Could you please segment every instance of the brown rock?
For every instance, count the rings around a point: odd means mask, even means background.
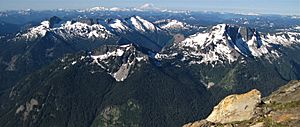
[[[208,117],[206,120],[214,123],[220,123],[224,124],[225,123],[229,123],[238,121],[242,121],[249,120],[253,117],[255,113],[255,109],[257,105],[261,102],[261,94],[258,90],[254,89],[247,93],[238,95],[232,95],[228,96],[224,99],[216,106],[215,106],[213,111]]]
[[[186,124],[182,127],[213,127],[213,126],[209,121],[205,120],[199,120],[201,121],[198,121],[191,123]]]
[[[249,127],[265,127],[264,122],[259,122],[254,125],[253,125]]]

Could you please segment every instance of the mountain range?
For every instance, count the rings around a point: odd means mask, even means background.
[[[284,84],[291,80],[300,79],[300,58],[299,54],[300,40],[299,22],[295,21],[294,17],[261,15],[251,16],[247,15],[191,12],[165,12],[149,10],[145,11],[99,8],[84,10],[29,11],[25,13],[7,12],[1,12],[0,20],[7,30],[1,30],[0,43],[0,126],[133,126],[178,126],[207,117],[217,103],[226,96],[233,93],[243,93],[254,88],[260,90],[262,96],[267,96]],[[29,16],[31,21],[24,19],[21,24],[10,20],[22,18],[24,14]],[[46,19],[38,14],[48,14]],[[211,18],[217,15],[217,19]]]

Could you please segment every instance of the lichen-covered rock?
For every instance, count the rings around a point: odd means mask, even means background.
[[[261,102],[261,94],[258,90],[254,89],[247,93],[239,95],[232,95],[228,96],[224,99],[216,106],[215,106],[213,111],[208,117],[206,120],[214,123],[228,123],[238,121],[250,120],[254,115],[256,106]]]

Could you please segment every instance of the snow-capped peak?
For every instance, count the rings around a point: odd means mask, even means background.
[[[242,27],[234,25],[223,24],[219,24],[213,27],[207,32],[203,32],[192,35],[187,38],[180,43],[176,43],[170,48],[180,52],[184,57],[181,59],[184,61],[188,60],[190,64],[211,63],[223,63],[225,62],[230,63],[236,61],[240,56],[247,57],[265,58],[269,60],[276,58],[280,56],[280,52],[273,48],[273,44],[279,44],[285,46],[295,43],[300,43],[300,34],[291,32],[285,33],[279,33],[272,35],[268,34],[265,36],[253,29],[246,27]],[[164,56],[159,58],[161,59],[171,57],[169,58],[174,58],[174,52],[170,52],[172,53],[166,54],[162,53],[156,56]]]
[[[225,24],[219,24],[217,25],[212,27],[210,32],[208,33],[198,33],[184,40],[180,45],[183,49],[187,48],[191,48],[193,49],[190,53],[195,56],[201,58],[201,61],[193,61],[196,63],[210,63],[220,61],[218,62],[228,61],[229,63],[235,61],[237,58],[239,54],[234,50],[234,45],[229,45],[230,42],[227,37],[226,33],[226,29],[227,25]],[[186,54],[184,55],[188,55],[190,54]]]
[[[102,47],[101,50],[95,52],[91,57],[93,59],[93,63],[98,65],[105,70],[113,77],[118,81],[124,81],[130,74],[135,67],[141,62],[146,62],[148,58],[148,56],[144,54],[137,50],[136,49],[132,44],[126,44],[128,45],[114,46],[110,46]]]
[[[42,24],[41,25],[31,28],[25,33],[22,34],[20,33],[17,34],[15,39],[19,39],[32,40],[43,37],[45,36],[47,32],[52,32],[65,39],[72,39],[73,37],[92,38],[96,38],[107,39],[114,34],[112,34],[112,33],[103,26],[100,24],[94,24],[90,25],[86,23],[79,22],[67,21],[64,23],[59,24],[51,27],[50,26],[51,23],[48,21],[44,21],[40,23]]]
[[[109,23],[109,26],[116,30],[116,31],[121,32],[126,31],[130,28],[124,24],[120,19],[116,19],[112,21]]]
[[[48,28],[50,27],[50,22],[48,21],[44,21],[42,22],[41,23],[41,27]]]
[[[48,21],[42,21],[40,25],[29,29],[26,33],[22,34],[17,34],[17,37],[20,38],[26,38],[26,40],[32,40],[36,38],[45,36],[50,27],[50,22]]]
[[[118,32],[123,32],[135,30],[141,32],[153,32],[160,29],[152,23],[144,19],[139,16],[133,16],[124,20],[122,19],[117,19],[109,21],[108,24],[109,27],[114,28],[112,29]]]
[[[129,19],[128,23],[132,25],[135,30],[142,32],[150,31],[154,31],[158,29],[155,25],[148,21],[138,16],[133,16]]]
[[[129,11],[129,9],[116,7],[109,8],[107,7],[98,6],[98,7],[89,8],[84,10],[79,11],[82,12],[90,12],[105,11]]]
[[[150,30],[154,31],[152,30],[156,30],[156,29],[155,25],[148,21],[138,16],[135,17],[138,19],[141,23],[142,21],[142,25],[147,29]]]
[[[42,39],[46,34],[46,32],[49,32],[48,37],[64,41],[71,41],[71,42],[83,39],[84,41],[97,42],[105,40],[114,40],[120,39],[115,43],[124,44],[133,43],[140,47],[141,47],[157,52],[161,50],[164,43],[164,37],[168,37],[168,33],[162,30],[156,26],[152,23],[138,16],[133,16],[128,18],[122,19],[107,19],[103,20],[101,19],[97,20],[93,19],[78,19],[78,21],[68,21],[54,20],[58,18],[51,18],[53,19],[50,23],[50,28],[48,24],[47,26],[48,21],[43,22],[42,25],[33,28],[28,31],[28,33],[21,33],[12,40],[20,40],[31,39],[29,40],[38,39]],[[28,37],[30,34],[30,38]]]
[[[181,28],[185,27],[186,23],[181,22],[177,20],[171,20],[166,24],[161,26],[161,28],[165,29],[174,28]]]
[[[264,41],[272,43],[281,45],[285,46],[289,46],[293,44],[299,44],[300,42],[300,33],[298,32],[279,32],[277,33],[272,34],[268,33],[264,38],[261,39]]]
[[[89,11],[99,11],[108,10],[108,8],[99,6],[97,7],[95,7],[87,9]]]
[[[117,7],[113,7],[108,10],[113,11],[128,11],[128,9],[120,8]]]
[[[158,25],[161,28],[165,30],[171,31],[173,30],[177,31],[175,30],[187,30],[192,29],[197,30],[206,28],[207,27],[199,26],[191,25],[187,23],[174,19],[166,19],[162,20],[159,20],[154,22],[154,24]]]
[[[72,23],[71,21],[67,21],[66,23],[61,25],[61,27],[55,28],[52,29],[52,30],[60,35],[65,35],[64,37],[70,38],[75,36],[79,37],[88,38],[94,37],[95,38],[100,38],[107,39],[113,34],[105,28],[105,27],[100,24],[97,24],[89,25],[85,23],[78,22]]]
[[[226,47],[221,48],[219,53],[226,52],[231,55],[226,55],[228,59],[228,60],[232,61],[234,57],[230,57],[233,55],[231,53],[236,51],[240,54],[246,56],[254,56],[259,57],[263,55],[268,53],[268,51],[262,41],[260,35],[255,29],[251,29],[246,27],[241,27],[232,25],[222,24],[218,24],[220,25],[213,26],[209,34],[205,33],[202,33],[198,34],[198,37],[205,36],[207,34],[206,40],[202,40],[198,41],[198,44],[202,45],[203,48],[213,45],[214,45],[217,50],[219,48],[218,47],[222,45]]]

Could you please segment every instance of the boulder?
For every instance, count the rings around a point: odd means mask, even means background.
[[[255,113],[255,109],[258,104],[261,103],[261,94],[258,90],[254,89],[244,94],[237,95],[237,94],[228,96],[224,99],[216,106],[214,108],[212,112],[207,118],[206,120],[210,122],[216,123],[220,123],[224,124],[225,123],[229,123],[238,121],[242,121],[249,120],[254,117]]]

